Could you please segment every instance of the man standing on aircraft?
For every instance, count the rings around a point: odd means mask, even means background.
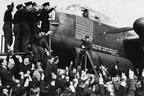
[[[40,20],[42,23],[41,27],[41,31],[46,32],[48,32],[50,27],[49,17],[50,19],[49,14],[50,13],[58,6],[56,6],[52,8],[50,6],[49,2],[47,2],[42,5],[43,7],[43,8],[40,13]]]
[[[5,50],[3,51],[8,52],[9,52],[10,48],[10,47],[12,44],[13,39],[12,38],[12,12],[14,7],[14,3],[11,3],[11,5],[7,5],[7,9],[8,8],[5,12],[4,17],[4,23],[3,28],[5,40]]]
[[[21,39],[22,37],[22,50],[20,51],[27,52],[28,50],[28,46],[29,48],[31,34],[30,29],[29,23],[30,19],[32,6],[32,2],[30,1],[31,2],[27,2],[25,3],[25,7],[22,12],[22,13],[21,17],[22,15],[21,19],[22,17],[21,31],[22,35]]]
[[[82,43],[80,47],[82,48],[82,51],[80,53],[80,57],[79,61],[80,59],[79,64],[80,64],[82,60],[83,56],[85,56],[85,52],[88,51],[90,54],[91,57],[92,45],[92,44],[91,40],[90,40],[88,35],[85,35],[85,38],[80,40],[82,40]]]
[[[81,48],[85,50],[91,50],[92,48],[92,43],[88,35],[85,35],[84,41],[82,38],[82,41]]]
[[[21,40],[21,21],[22,23],[21,18],[21,13],[23,9],[23,5],[22,4],[18,4],[16,7],[17,10],[15,14],[14,15],[14,21],[13,19],[14,23],[13,21],[14,25],[13,30],[15,37],[14,48],[14,52],[20,52]]]
[[[49,14],[50,13],[58,6],[56,6],[51,8],[49,2],[47,2],[42,5],[43,7],[43,8],[40,13],[40,17],[39,15],[40,19],[41,25],[41,31],[47,33],[49,30],[50,26],[49,17],[50,19]],[[47,38],[46,36],[46,40],[48,43],[50,38]],[[50,42],[49,45],[50,47]],[[49,36],[50,36],[50,35],[49,34]]]
[[[33,1],[32,6],[30,13],[29,23],[31,35],[30,39],[30,43],[31,45],[35,36],[33,35],[37,34],[38,29],[37,24],[39,20],[38,17],[39,13],[40,15],[40,10],[37,9],[37,5],[35,1],[34,3]]]

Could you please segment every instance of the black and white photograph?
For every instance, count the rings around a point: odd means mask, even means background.
[[[0,3],[0,53],[0,96],[144,96],[144,0],[1,0]]]

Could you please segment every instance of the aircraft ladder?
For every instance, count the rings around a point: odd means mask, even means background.
[[[85,62],[84,69],[86,69],[87,63],[87,58],[88,58],[93,69],[96,76],[98,76],[98,74],[97,73],[93,62],[89,52],[87,51],[85,51],[86,55],[85,53]],[[82,60],[80,65],[81,67],[82,65]]]

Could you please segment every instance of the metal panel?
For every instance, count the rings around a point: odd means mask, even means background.
[[[90,20],[86,18],[82,17],[76,16],[76,33],[75,38],[79,39],[83,39],[85,35],[89,35],[90,39],[93,40],[93,21]]]

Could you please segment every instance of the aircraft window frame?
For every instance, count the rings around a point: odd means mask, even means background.
[[[56,10],[53,10],[49,15],[50,18],[48,19],[51,21],[55,21],[56,19]]]
[[[90,10],[82,7],[81,6],[82,16],[88,18],[90,17],[89,11]]]

